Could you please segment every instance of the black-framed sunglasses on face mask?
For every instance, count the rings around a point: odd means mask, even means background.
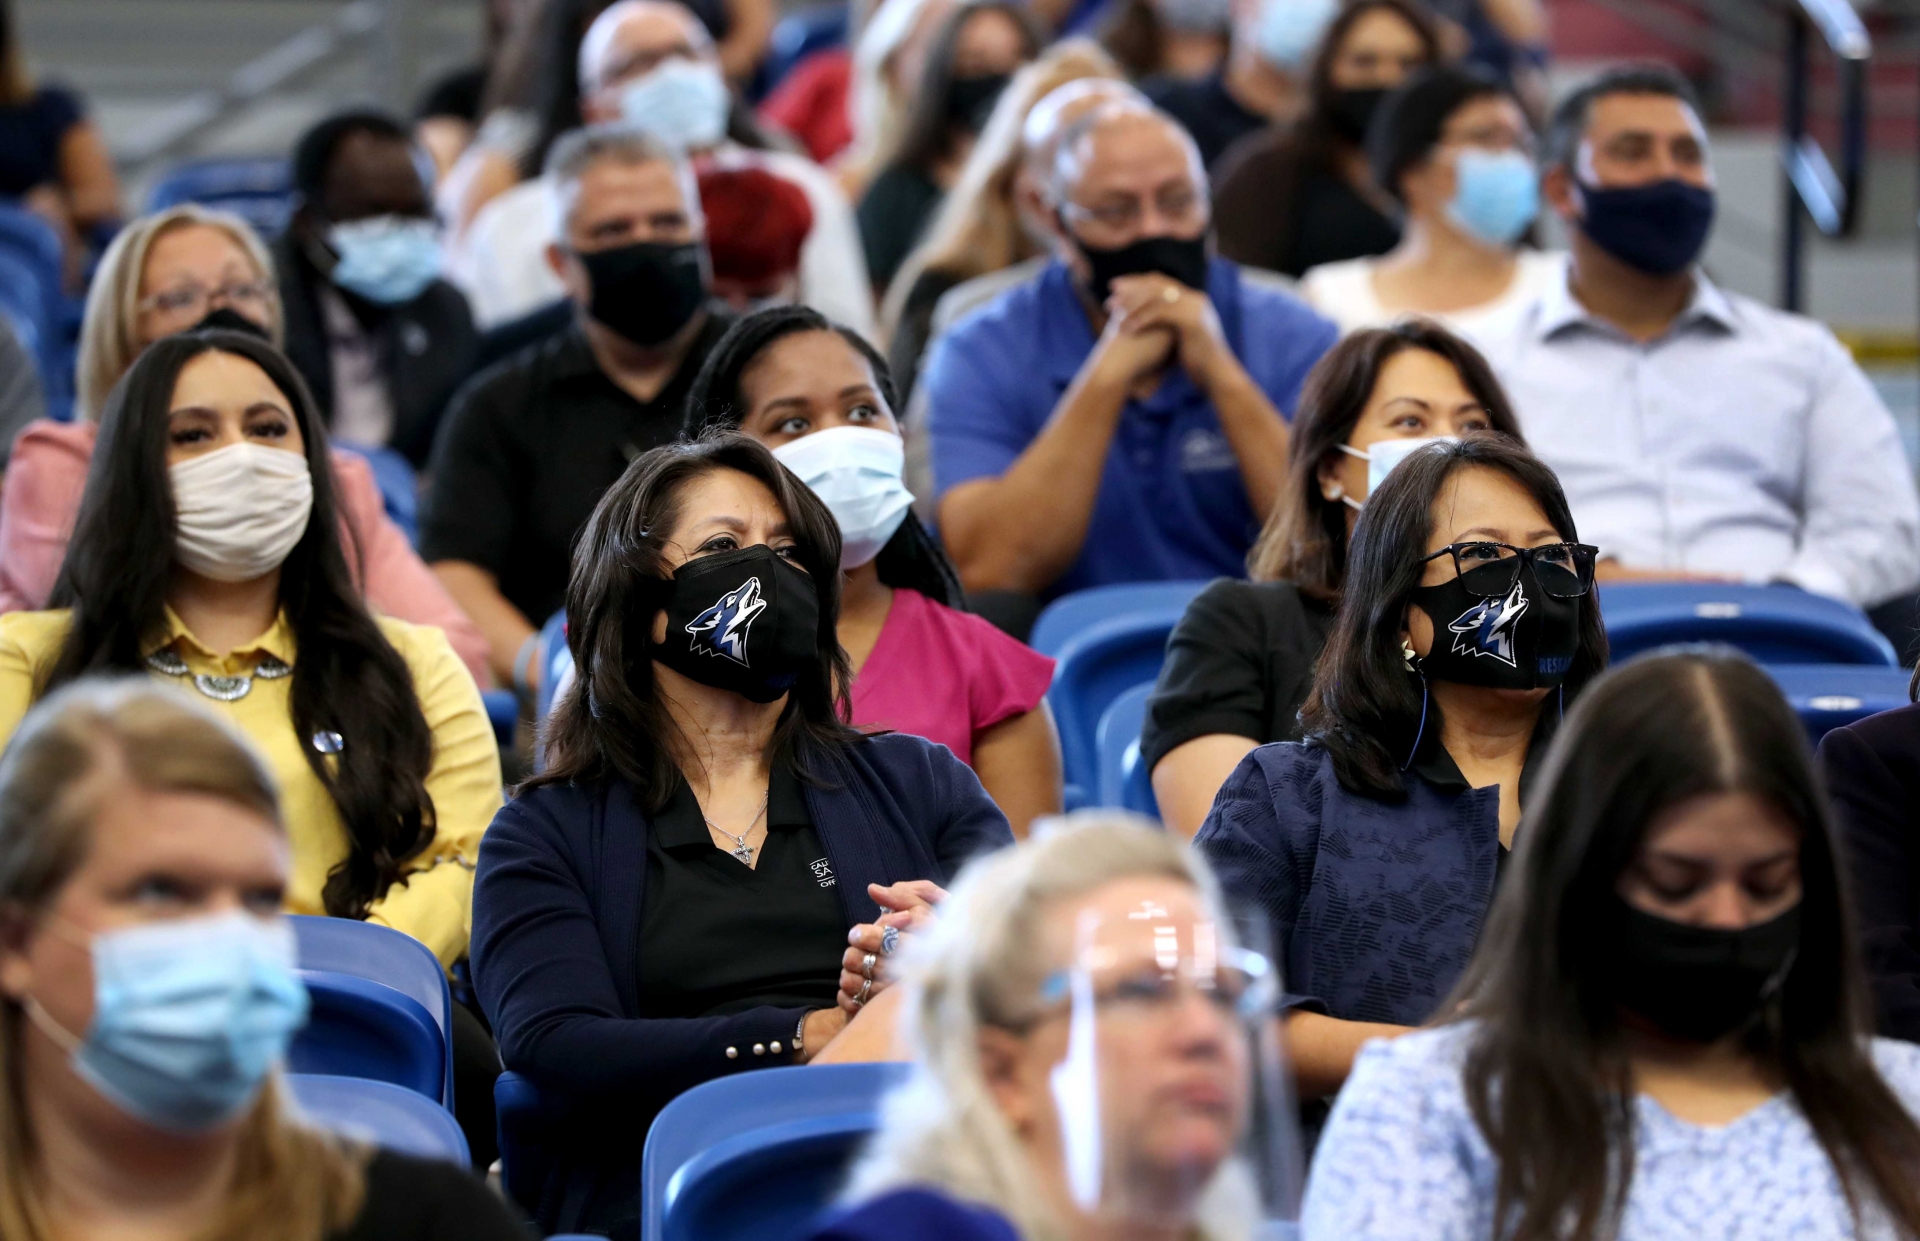
[[[1453,543],[1421,559],[1422,564],[1446,555],[1452,557],[1460,582],[1469,594],[1484,598],[1502,597],[1513,589],[1522,565],[1530,565],[1542,590],[1555,597],[1566,598],[1585,596],[1592,588],[1598,548],[1587,544],[1559,543],[1527,548],[1487,541]]]

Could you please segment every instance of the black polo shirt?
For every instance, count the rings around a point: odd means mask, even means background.
[[[694,1018],[733,1014],[760,1007],[823,1008],[834,1006],[850,926],[840,900],[832,867],[792,769],[781,764],[771,773],[766,832],[755,866],[751,868],[714,843],[697,801],[684,781],[679,782],[667,806],[652,818],[641,934],[639,996],[643,1018]]]
[[[704,358],[728,327],[727,319],[709,310],[708,320],[670,382],[648,403],[634,399],[600,370],[579,324],[532,346],[476,377],[454,400],[436,441],[421,518],[420,553],[427,562],[455,560],[473,563],[495,575],[504,597],[537,627],[563,605],[573,545],[600,498],[636,456],[679,437],[688,389]]]

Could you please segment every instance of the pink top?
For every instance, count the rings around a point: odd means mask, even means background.
[[[98,428],[90,422],[59,423],[43,419],[29,423],[16,439],[0,491],[0,612],[45,609],[61,565],[79,508]],[[404,534],[388,517],[370,466],[362,457],[335,450],[332,460],[349,566],[359,584],[363,566],[365,599],[372,610],[407,622],[440,627],[479,684],[488,685],[486,640],[416,553]]]
[[[918,735],[946,746],[965,763],[972,763],[974,738],[986,728],[1038,708],[1051,682],[1055,661],[1012,638],[978,616],[958,612],[909,589],[897,589],[878,640],[852,687],[852,713],[855,726]]]

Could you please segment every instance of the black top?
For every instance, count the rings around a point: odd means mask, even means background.
[[[755,866],[751,868],[714,843],[696,798],[683,780],[653,822],[648,844],[646,892],[639,956],[641,1017],[690,1018],[731,1015],[762,1007],[825,1008],[834,1006],[848,931],[833,869],[792,769],[782,764],[771,773],[766,814],[767,833]]]
[[[454,399],[435,444],[421,517],[420,553],[428,563],[453,559],[472,563],[495,575],[505,598],[536,626],[562,606],[574,541],[603,494],[636,456],[678,438],[687,392],[702,361],[728,325],[712,312],[671,381],[648,403],[634,399],[601,371],[579,325],[533,346],[475,378]]]
[[[919,240],[942,201],[945,193],[921,170],[896,163],[890,165],[877,176],[858,203],[857,214],[870,281],[877,288],[885,288]]]
[[[415,113],[416,120],[446,117],[479,124],[481,104],[488,76],[488,66],[482,62],[452,71],[433,83],[423,95]]]
[[[1141,89],[1156,106],[1169,113],[1185,127],[1194,139],[1204,163],[1209,169],[1237,141],[1269,125],[1268,117],[1247,109],[1226,90],[1222,74],[1217,72],[1202,79],[1162,76],[1151,78],[1141,84]]]
[[[50,87],[37,90],[25,103],[0,107],[0,196],[17,197],[45,183],[58,181],[60,146],[69,130],[85,118],[78,98],[65,90]]]
[[[1220,161],[1215,183],[1215,223],[1220,254],[1236,262],[1297,277],[1313,266],[1352,258],[1384,254],[1398,244],[1400,228],[1334,171],[1308,166],[1297,174],[1285,132],[1277,130],[1247,139]]]
[[[366,1197],[360,1214],[350,1226],[331,1235],[330,1241],[530,1241],[534,1234],[517,1220],[510,1208],[482,1182],[456,1164],[421,1159],[381,1149],[374,1154],[365,1173]]]
[[[1202,735],[1221,734],[1241,735],[1262,744],[1301,739],[1298,714],[1311,686],[1314,666],[1326,642],[1333,618],[1332,608],[1303,595],[1291,582],[1256,583],[1220,578],[1197,595],[1169,638],[1167,656],[1148,706],[1141,741],[1141,755],[1149,770],[1173,749]]]
[[[1861,942],[1874,997],[1880,1034],[1920,1043],[1920,705],[1879,713],[1851,725],[1830,730],[1820,742],[1818,757],[1832,799],[1850,870]]]

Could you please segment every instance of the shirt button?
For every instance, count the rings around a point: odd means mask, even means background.
[[[757,1042],[753,1047],[753,1053],[757,1056],[764,1056],[766,1053],[766,1045]]]
[[[737,1046],[730,1046],[725,1049],[725,1054],[728,1059],[737,1059],[739,1054]]]
[[[770,1052],[777,1055],[781,1053],[782,1049],[782,1045],[779,1041],[775,1041],[769,1044],[769,1048]]]

